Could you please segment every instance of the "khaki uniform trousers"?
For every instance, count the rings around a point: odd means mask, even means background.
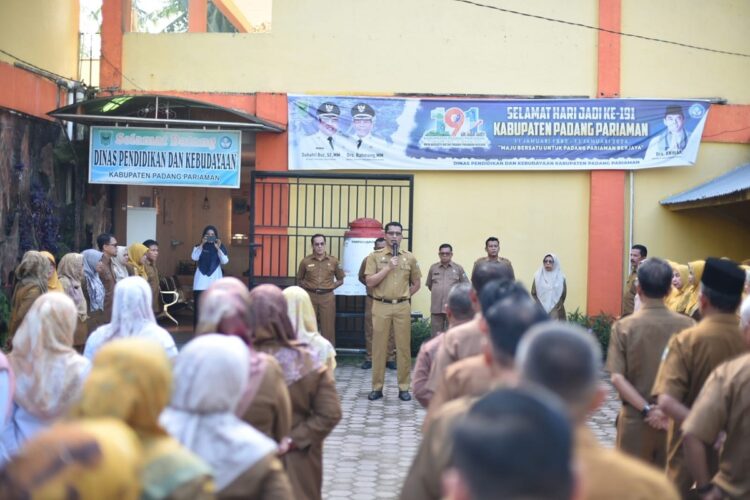
[[[431,337],[435,337],[438,333],[446,331],[448,328],[448,323],[447,314],[441,313],[431,313],[430,319],[431,329]]]
[[[335,331],[336,309],[335,294],[331,292],[320,294],[312,292],[308,292],[314,309],[320,334],[328,340],[335,348]]]
[[[409,390],[411,363],[411,307],[409,301],[394,304],[377,301],[373,301],[372,315],[374,335],[373,334],[372,390],[376,391],[383,390],[387,352],[388,333],[393,327],[397,356],[397,377],[399,390],[404,391]]]
[[[364,323],[366,352],[366,358],[368,361],[372,361],[372,352],[373,330],[372,313],[373,299],[369,297],[365,297],[365,310]],[[387,355],[387,361],[395,361],[396,351],[393,329],[392,327],[388,335]]]
[[[639,411],[631,406],[623,405],[618,416],[616,445],[618,449],[628,454],[651,464],[660,469],[665,469],[667,454],[667,432],[655,429],[647,424],[643,419]]]

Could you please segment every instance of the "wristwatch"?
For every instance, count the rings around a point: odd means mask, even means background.
[[[648,404],[649,403],[645,404],[641,411],[641,416],[644,418],[646,418],[652,409],[650,405]]]

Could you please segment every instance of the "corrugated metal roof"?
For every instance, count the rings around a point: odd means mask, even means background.
[[[672,196],[665,199],[660,202],[661,205],[674,205],[697,202],[717,198],[742,192],[750,189],[750,163],[738,167],[733,170],[684,192]]]

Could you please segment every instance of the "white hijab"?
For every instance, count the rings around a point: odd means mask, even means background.
[[[114,339],[138,336],[144,338],[149,338],[156,341],[163,347],[170,358],[177,356],[177,350],[171,335],[157,324],[152,308],[152,291],[147,281],[137,275],[123,279],[116,284],[114,292],[112,316],[111,322],[96,329],[87,340],[83,355],[93,360],[94,355],[102,345]]]
[[[128,254],[128,250],[126,246],[117,246],[117,253],[116,257],[112,259],[112,268],[116,283],[125,278],[129,276],[128,270],[125,264]]]
[[[560,263],[558,258],[555,254],[547,253],[545,257],[550,256],[553,260],[553,266],[552,271],[546,271],[543,264],[536,272],[534,278],[536,293],[541,304],[547,313],[551,311],[559,301],[564,289],[565,277],[560,268]]]
[[[216,485],[219,491],[225,488],[264,457],[277,451],[277,446],[275,442],[235,416],[234,411],[245,389],[249,374],[249,352],[247,346],[237,337],[215,334],[200,335],[186,345],[177,358],[174,367],[174,386],[170,405],[161,413],[160,422],[167,432],[209,464],[213,468]]]

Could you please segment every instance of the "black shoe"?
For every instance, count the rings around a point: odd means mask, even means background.
[[[362,363],[361,368],[362,369],[371,369],[372,367],[372,363],[370,360],[366,360]]]
[[[373,401],[383,398],[383,394],[382,390],[375,390],[370,392],[368,396],[368,400]],[[408,392],[407,395],[408,397]]]
[[[407,391],[399,391],[399,395],[398,396],[400,400],[405,401],[409,401],[412,399],[410,393]]]
[[[396,370],[397,368],[396,362],[394,361],[387,361],[386,365],[386,369],[387,368],[391,370]]]

